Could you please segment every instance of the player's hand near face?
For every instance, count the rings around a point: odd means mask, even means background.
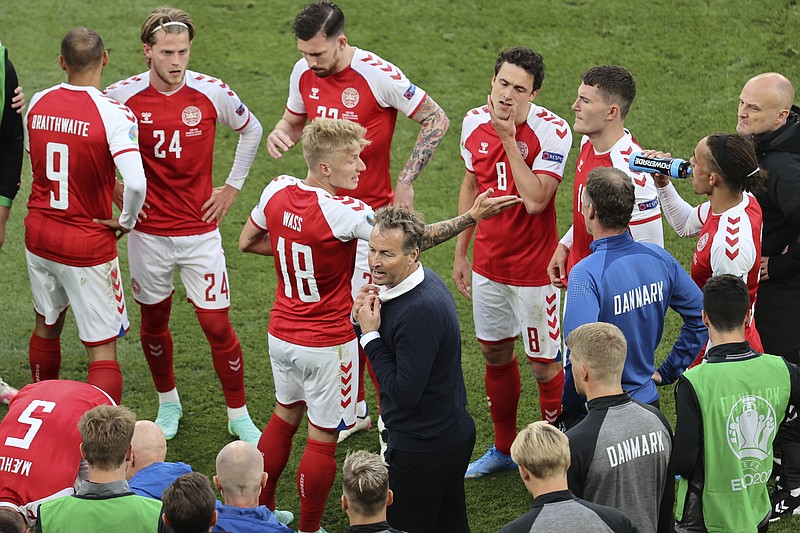
[[[473,205],[468,212],[471,217],[477,222],[496,215],[507,209],[523,202],[522,198],[514,195],[508,195],[493,197],[494,189],[490,188],[477,196]]]
[[[491,123],[501,140],[501,141],[510,140],[514,140],[516,136],[516,106],[511,108],[508,116],[504,119],[499,118],[495,113],[494,106],[490,96],[487,96],[488,108],[491,119]]]
[[[208,224],[214,219],[220,224],[224,218],[237,197],[239,191],[235,188],[227,184],[220,187],[213,188],[209,199],[205,202],[201,208],[204,214],[202,220]]]
[[[669,176],[659,173],[651,173],[654,179],[657,188],[662,188],[666,187],[669,183]],[[670,158],[672,157],[670,153],[662,152],[655,150],[645,150],[642,152],[645,157],[652,158]]]
[[[559,243],[547,268],[547,273],[553,285],[558,288],[562,289],[566,288],[566,266],[570,251],[565,245]]]
[[[370,295],[365,298],[364,303],[361,307],[358,313],[358,320],[363,334],[378,330],[380,326],[381,322],[380,312],[381,302],[377,295]]]

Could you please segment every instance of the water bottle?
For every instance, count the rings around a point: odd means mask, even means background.
[[[665,174],[673,178],[682,179],[690,178],[692,170],[689,162],[683,159],[677,158],[656,158],[646,157],[640,152],[633,152],[629,159],[629,168],[634,171],[641,172]]]

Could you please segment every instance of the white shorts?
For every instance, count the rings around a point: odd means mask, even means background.
[[[125,304],[121,275],[117,258],[104,264],[88,267],[69,266],[40,257],[26,250],[26,260],[36,314],[43,316],[47,325],[53,325],[68,306],[72,307],[80,338],[85,345],[92,346],[105,344],[125,335],[130,325]]]
[[[129,263],[132,290],[136,301],[142,304],[151,305],[159,303],[170,297],[174,291],[174,272],[177,267],[189,301],[198,308],[208,310],[227,309],[230,305],[230,294],[225,257],[220,234],[218,230],[198,235],[184,236],[159,236],[132,230],[128,236]]]
[[[356,338],[342,345],[327,347],[310,347],[293,344],[268,335],[269,351],[277,402],[285,407],[291,407],[299,403],[306,403],[309,422],[319,429],[331,431],[347,429],[355,424],[355,407],[357,400],[358,351]]]
[[[484,344],[498,344],[515,340],[521,331],[525,332],[523,343],[528,360],[538,362],[552,362],[561,360],[560,318],[560,291],[550,284],[539,287],[519,287],[494,282],[477,273],[472,272],[473,310],[476,335],[479,341]]]
[[[354,302],[361,287],[368,283],[372,283],[372,278],[368,263],[369,242],[358,239],[354,273],[351,282],[351,291]]]

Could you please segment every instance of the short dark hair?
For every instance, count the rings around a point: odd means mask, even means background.
[[[191,472],[176,479],[164,492],[162,497],[163,511],[172,530],[176,533],[193,533],[206,532],[210,529],[216,505],[215,497],[208,477],[202,473]]]
[[[85,69],[97,66],[101,61],[105,49],[103,41],[97,32],[87,27],[78,27],[69,31],[63,38],[61,44],[61,55],[69,69],[76,72],[80,72]]]
[[[87,462],[91,467],[106,471],[115,469],[125,463],[127,452],[130,446],[134,432],[136,420],[135,416],[130,410],[123,406],[100,405],[84,413],[79,420],[78,427],[81,436],[83,453]]]
[[[711,325],[720,332],[731,332],[744,327],[745,318],[750,308],[750,303],[748,287],[743,280],[736,276],[729,274],[723,274],[712,278],[707,281],[703,290],[703,304],[705,313]]]
[[[519,67],[533,76],[533,92],[541,88],[545,75],[545,67],[542,56],[538,53],[527,47],[511,47],[502,51],[496,61],[494,72],[495,77],[504,63],[508,63]]]
[[[611,167],[596,167],[589,172],[586,184],[586,196],[589,204],[593,205],[598,216],[598,220],[603,227],[609,229],[623,229],[627,227],[631,219],[635,198],[635,190],[630,178],[619,169]]]
[[[412,212],[404,208],[395,206],[386,206],[379,209],[375,212],[374,223],[375,227],[381,229],[397,229],[401,231],[403,235],[403,242],[402,249],[405,254],[411,254],[415,249],[422,250],[423,238],[425,227],[424,220],[422,214],[416,211]]]
[[[22,513],[18,509],[4,506],[0,508],[0,533],[27,533],[28,529],[26,521]]]
[[[707,161],[712,171],[722,176],[725,186],[732,191],[749,191],[761,186],[766,178],[766,172],[760,169],[753,141],[748,137],[738,134],[731,134],[717,133],[708,136],[706,141],[710,154]]]
[[[616,103],[620,106],[621,115],[623,119],[626,117],[635,98],[636,94],[636,83],[631,73],[623,67],[616,65],[601,65],[590,68],[582,74],[582,82],[586,85],[592,86],[600,90],[605,102],[609,104]]]
[[[311,39],[320,32],[326,39],[332,37],[344,34],[345,28],[345,17],[341,9],[334,3],[327,0],[316,1],[305,6],[296,17],[293,23],[293,32],[296,38],[300,40],[307,41]]]

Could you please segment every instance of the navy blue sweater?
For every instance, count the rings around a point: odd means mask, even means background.
[[[369,342],[365,349],[379,381],[382,417],[389,431],[389,448],[405,451],[440,451],[462,444],[475,433],[474,423],[466,408],[466,393],[461,364],[461,339],[458,315],[453,297],[439,276],[426,268],[424,281],[410,291],[381,304],[381,316],[380,337]]]

